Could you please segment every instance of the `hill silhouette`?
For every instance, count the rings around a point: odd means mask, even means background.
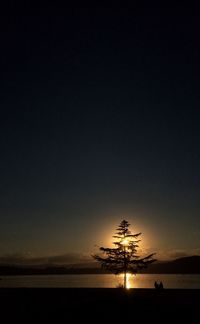
[[[51,274],[98,274],[109,273],[108,271],[102,270],[96,262],[91,262],[89,263],[84,263],[58,266],[54,265],[50,266],[49,265],[31,266],[4,265],[0,265],[0,275],[39,275],[44,274],[42,275]],[[172,261],[157,262],[151,265],[146,269],[142,271],[142,273],[157,274],[200,274],[200,256],[192,256],[188,257],[184,257],[176,259]]]
[[[149,268],[142,272],[145,273],[152,273],[179,274],[200,274],[200,256],[192,256],[188,257],[184,257],[176,259],[172,261],[160,262],[158,262],[149,266]]]

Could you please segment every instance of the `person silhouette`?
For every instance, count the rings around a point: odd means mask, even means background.
[[[159,289],[163,290],[161,289],[163,289],[163,285],[162,280],[159,285]]]
[[[156,280],[154,284],[155,289],[158,289],[159,287],[159,285]]]

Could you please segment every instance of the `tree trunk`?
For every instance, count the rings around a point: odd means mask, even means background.
[[[124,287],[126,290],[127,286],[127,274],[125,270],[124,275]]]
[[[124,260],[124,289],[126,289],[127,285],[127,270],[126,266],[127,268],[126,261],[126,247],[124,244],[123,248]],[[124,234],[124,238],[125,240],[125,236]]]

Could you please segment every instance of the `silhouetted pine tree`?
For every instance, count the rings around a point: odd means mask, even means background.
[[[142,258],[140,258],[137,254],[138,243],[140,242],[139,237],[142,233],[132,234],[129,228],[130,224],[124,219],[120,224],[117,229],[116,235],[113,236],[116,240],[112,243],[116,246],[113,248],[107,248],[101,247],[99,248],[103,255],[92,255],[94,259],[101,263],[102,268],[106,269],[115,274],[124,274],[124,288],[128,287],[127,286],[127,273],[136,274],[140,270],[147,267],[150,264],[157,260],[152,257],[156,254],[154,253]]]

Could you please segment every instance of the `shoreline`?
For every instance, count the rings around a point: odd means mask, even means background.
[[[45,276],[50,275],[54,276],[59,275],[59,276],[64,275],[103,275],[116,275],[109,272],[73,272],[59,273],[49,272],[45,273],[41,272],[42,273],[11,273],[13,274],[8,273],[2,274],[0,276],[0,280],[2,277],[17,276]],[[186,273],[178,272],[173,272],[169,273],[165,272],[152,272],[154,273],[148,272],[144,272],[146,273],[141,272],[136,274],[137,275],[184,275],[200,275],[200,272],[195,272],[191,273],[187,272]]]

